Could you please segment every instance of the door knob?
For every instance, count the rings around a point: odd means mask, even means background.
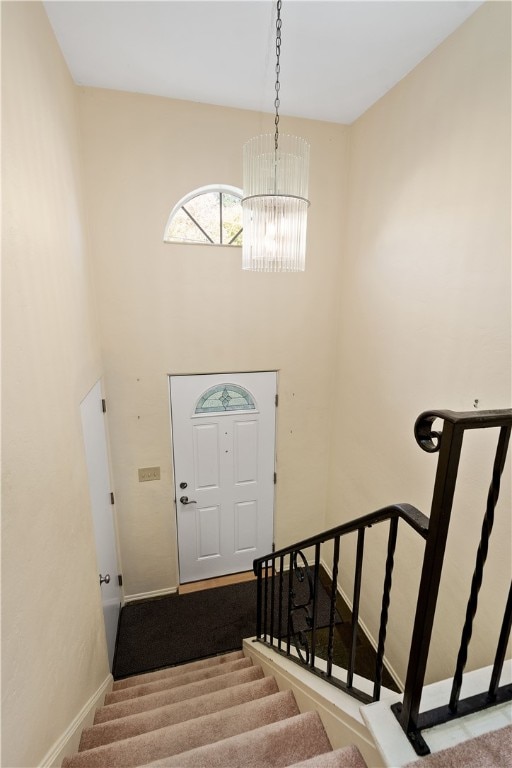
[[[184,505],[198,503],[194,500],[189,500],[188,496],[181,496],[180,498],[180,502]]]
[[[109,584],[111,578],[109,574],[106,574],[104,578],[100,573],[99,578],[100,582],[100,586],[104,583]]]

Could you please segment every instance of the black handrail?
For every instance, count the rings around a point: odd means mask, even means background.
[[[512,584],[507,600],[497,646],[489,689],[481,694],[460,701],[461,686],[494,518],[512,427],[512,409],[462,413],[445,410],[423,412],[415,423],[415,437],[421,448],[429,453],[439,453],[430,519],[408,503],[391,505],[311,537],[254,561],[254,571],[258,578],[257,593],[257,639],[299,663],[306,664],[311,671],[366,703],[378,700],[380,696],[398,523],[401,518],[426,541],[403,700],[392,708],[418,755],[428,754],[429,750],[421,735],[421,730],[498,703],[512,699],[512,686],[500,686],[500,679],[512,623]],[[499,436],[475,566],[453,681],[450,699],[447,705],[428,712],[419,713],[457,477],[465,430],[499,428]],[[354,681],[359,605],[366,529],[389,520],[388,546],[384,577],[373,691],[371,695],[354,687]],[[351,644],[345,681],[333,677],[333,653],[340,546],[342,537],[357,532],[357,547],[352,608]],[[321,546],[327,543],[333,544],[326,667],[318,668],[316,650]],[[313,547],[315,551],[313,575],[302,551]],[[299,601],[297,586],[306,583],[306,596]],[[288,575],[286,618],[284,613],[285,571]],[[443,420],[442,431],[433,431],[435,420]],[[276,597],[274,585],[277,574],[279,591]],[[296,618],[301,615],[306,625],[301,627]],[[277,633],[276,637],[275,607],[277,599]],[[295,657],[291,652],[292,641],[297,653]],[[269,589],[271,619],[269,624]]]
[[[257,639],[301,664],[305,664],[311,671],[366,703],[380,699],[388,615],[398,524],[400,518],[425,539],[428,533],[428,518],[410,504],[394,504],[301,541],[291,547],[284,548],[254,561],[254,572],[258,578],[257,595]],[[372,695],[354,686],[359,605],[363,564],[365,529],[387,521],[390,525],[383,588],[380,627]],[[357,532],[357,546],[352,609],[351,644],[345,680],[333,677],[334,637],[340,545],[342,537]],[[326,669],[319,667],[316,653],[319,594],[319,579],[322,545],[333,542],[333,547],[329,609]],[[311,548],[315,550],[313,572],[302,552]],[[284,599],[284,579],[287,571],[287,585],[286,625],[283,625]],[[277,602],[277,622],[275,622],[275,602]],[[292,655],[292,642],[298,655]],[[305,593],[301,598],[298,593],[298,587]],[[268,594],[270,590],[270,620]],[[300,618],[304,627],[300,628]]]
[[[418,754],[428,754],[429,749],[421,735],[422,730],[512,698],[512,686],[498,686],[505,655],[505,649],[510,633],[512,609],[510,594],[505,610],[489,691],[459,702],[462,681],[486,558],[489,540],[512,428],[512,409],[476,412],[431,411],[422,413],[415,422],[415,438],[422,449],[430,453],[439,452],[427,543],[426,544],[406,679],[403,702],[392,707],[401,725]],[[434,619],[464,434],[466,430],[499,428],[499,435],[481,535],[456,665],[450,698],[448,705],[423,713],[419,712]],[[442,432],[432,430],[433,424],[438,419],[444,421]]]
[[[300,541],[289,547],[283,548],[263,557],[254,560],[253,566],[255,571],[256,565],[269,559],[288,554],[292,551],[307,549],[319,543],[321,544],[336,537],[357,531],[361,528],[370,527],[377,523],[396,517],[402,519],[424,538],[427,537],[429,522],[427,517],[412,505],[405,503],[397,503],[383,508]]]

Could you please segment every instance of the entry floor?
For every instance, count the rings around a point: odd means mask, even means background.
[[[352,611],[338,593],[336,607],[342,622],[335,623],[333,635],[333,663],[337,666],[347,669],[351,646],[352,630]],[[193,594],[196,602],[196,612],[201,610],[203,596],[205,607],[211,600],[211,590],[228,586],[255,581],[255,576],[251,571],[182,585],[179,588],[179,596]],[[371,681],[374,677],[376,652],[360,627],[357,634],[356,648],[355,673]],[[179,641],[189,650],[197,645],[197,628],[195,620],[187,620],[179,629]],[[328,627],[316,629],[316,640],[315,653],[318,658],[328,660],[329,631]],[[160,604],[158,599],[152,600],[151,611],[146,611],[144,604],[140,604],[140,610],[145,613],[141,617],[144,633],[151,632],[147,622],[153,614],[154,619],[162,613],[166,598]],[[119,632],[116,656],[118,660],[123,657],[126,649],[121,646],[134,640],[132,633]],[[399,693],[398,687],[385,667],[383,673],[382,686]],[[320,578],[326,591],[330,591],[331,581],[326,572],[321,569]],[[225,648],[211,648],[212,654],[223,652]],[[147,645],[141,635],[142,645]],[[132,674],[135,672],[128,671],[123,674]]]

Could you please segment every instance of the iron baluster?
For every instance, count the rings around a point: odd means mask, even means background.
[[[338,535],[334,540],[333,564],[332,573],[332,582],[331,587],[329,629],[328,640],[327,665],[326,674],[329,679],[332,675],[334,636],[334,621],[336,606],[337,585],[339,561],[340,538]]]
[[[353,684],[353,679],[355,664],[356,649],[358,626],[360,597],[364,548],[365,529],[363,528],[358,531],[355,573],[352,614],[351,643],[347,674],[347,687],[351,688]]]
[[[302,611],[307,628],[311,628],[312,622],[309,607],[312,603],[314,599],[314,586],[309,566],[305,557],[301,550],[295,550],[292,558],[293,573],[299,585],[306,582],[308,587],[308,592],[304,597],[304,601],[299,603],[295,601],[297,595],[293,589],[290,597],[292,602],[291,615],[291,625],[294,642],[299,657],[303,663],[308,664],[310,657],[310,650],[307,635],[302,629],[296,629],[295,620],[295,616],[300,616]],[[302,565],[298,565],[298,556],[302,560]]]
[[[377,651],[373,700],[377,702],[380,698],[380,692],[382,683],[383,661],[387,629],[388,613],[390,601],[390,593],[392,582],[392,575],[394,563],[394,554],[396,546],[398,526],[398,518],[395,517],[390,520],[390,526],[388,540],[388,548],[385,569],[385,576],[382,603],[379,634]]]
[[[259,640],[262,635],[261,621],[262,607],[262,564],[259,560],[255,565],[254,569],[257,580],[257,597],[256,620],[256,635]]]
[[[318,612],[319,581],[320,563],[320,543],[316,543],[315,549],[314,585],[313,606],[311,641],[310,666],[314,668],[316,647],[316,635]]]
[[[395,504],[384,508],[299,543],[296,547],[281,550],[268,556],[255,560],[253,566],[255,574],[259,575],[257,587],[257,634],[260,641],[270,645],[263,637],[264,603],[263,566],[268,567],[267,559],[271,558],[274,565],[279,558],[279,595],[278,616],[279,632],[278,643],[273,647],[279,652],[285,654],[293,660],[299,662],[290,654],[291,642],[293,635],[290,615],[294,607],[301,607],[293,598],[293,575],[298,553],[302,549],[313,547],[318,548],[325,541],[338,539],[336,562],[334,569],[335,583],[337,583],[338,573],[339,548],[341,536],[393,518],[402,519],[424,539],[428,533],[428,518],[409,504]],[[319,608],[318,597],[322,587],[315,573],[315,579],[308,577],[309,591],[309,599],[302,604],[303,609],[312,602],[312,617],[308,617],[308,626],[312,628],[315,621],[315,610]],[[329,682],[343,690],[347,690],[346,683],[332,677],[334,613],[330,612],[331,620],[331,628],[325,623],[331,635],[331,663],[329,667],[331,676]],[[327,678],[327,673],[316,669],[314,662],[318,654],[316,635],[310,634],[315,644],[315,653],[309,664],[310,671],[323,679]],[[367,703],[373,699],[353,686],[348,692],[360,701]],[[288,585],[285,589],[286,567],[286,557],[288,557]],[[288,592],[288,603],[284,601],[286,588]],[[286,650],[282,641],[286,636]],[[315,564],[319,562],[315,554]],[[329,608],[333,600],[329,599]],[[304,561],[304,572],[307,565]]]
[[[289,564],[288,587],[287,619],[287,655],[290,656],[291,640],[291,622],[292,600],[293,586],[292,588],[293,570],[292,564],[293,556],[293,550],[289,557]]]
[[[265,641],[267,640],[268,628],[268,560],[265,560],[265,577],[264,600],[264,637]]]
[[[274,643],[274,623],[275,601],[275,562],[272,558],[271,563],[271,584],[270,607],[270,643],[272,647]]]
[[[283,581],[284,561],[284,557],[282,554],[280,557],[279,588],[278,616],[278,647],[281,651],[282,639],[282,619],[283,591]]]
[[[510,636],[512,623],[512,582],[509,591],[503,620],[497,647],[491,678],[488,695],[489,699],[493,701],[496,699],[498,686],[505,657],[508,640]]]
[[[449,707],[452,712],[456,712],[462,684],[463,672],[466,664],[469,644],[472,634],[473,622],[478,604],[478,597],[483,578],[483,572],[488,552],[488,545],[494,522],[494,511],[499,497],[501,478],[505,463],[505,459],[510,436],[511,428],[501,427],[493,469],[492,478],[488,494],[486,510],[482,527],[480,543],[478,549],[475,570],[473,574],[470,593],[456,666],[449,703]]]

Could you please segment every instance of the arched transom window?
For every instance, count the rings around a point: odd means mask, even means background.
[[[208,185],[195,190],[184,197],[175,205],[169,217],[164,234],[164,242],[171,243],[197,243],[202,244],[240,246],[242,242],[242,209],[241,204],[242,190],[226,185]]]
[[[212,413],[223,413],[228,411],[255,410],[256,406],[252,395],[245,389],[239,385],[227,383],[223,383],[212,387],[205,392],[198,400],[195,410],[195,414]]]

